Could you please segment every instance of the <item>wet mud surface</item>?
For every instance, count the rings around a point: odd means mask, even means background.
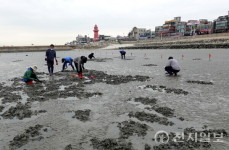
[[[110,58],[97,58],[93,59],[88,59],[88,61],[97,62],[103,62],[112,61],[114,59]]]
[[[19,119],[20,120],[24,119],[25,118],[29,118],[33,115],[38,115],[40,113],[44,113],[47,111],[43,110],[38,110],[34,111],[30,110],[31,108],[30,103],[26,103],[25,105],[19,102],[15,107],[11,106],[8,110],[1,115],[4,119],[13,119],[15,117]]]
[[[45,135],[46,133],[51,132],[52,132],[52,129],[50,127],[46,127],[42,125],[36,124],[38,125],[32,126],[27,129],[21,134],[16,135],[13,139],[14,140],[10,141],[10,145],[9,146],[11,150],[15,150],[23,146],[32,141],[38,141],[43,140],[49,136]]]
[[[155,98],[141,97],[136,98],[132,99],[131,99],[128,101],[132,100],[136,102],[139,102],[145,105],[149,105],[152,107],[146,107],[145,109],[149,110],[153,110],[167,117],[173,117],[174,115],[174,110],[170,108],[166,107],[159,107],[161,106],[157,105],[157,101],[159,101]]]
[[[189,80],[185,82],[189,83],[198,84],[209,85],[213,85],[213,82],[203,81],[193,80]]]
[[[75,118],[79,120],[84,122],[89,120],[91,110],[87,109],[88,110],[79,110],[75,111],[75,115],[71,117],[74,118]]]
[[[70,112],[69,110],[74,110],[69,122],[61,120],[56,125],[52,122],[51,124],[58,128],[60,133],[64,130],[68,130],[59,136],[65,136],[64,142],[60,140],[60,145],[65,145],[65,150],[73,150],[76,143],[90,143],[90,146],[86,146],[81,149],[90,149],[107,150],[136,150],[137,140],[141,140],[142,149],[148,150],[152,149],[159,150],[173,149],[180,150],[186,149],[188,150],[201,148],[207,148],[211,147],[211,143],[203,143],[190,141],[186,141],[182,143],[175,142],[170,139],[175,138],[175,133],[170,132],[169,142],[166,144],[161,144],[156,146],[150,143],[148,139],[144,141],[145,138],[153,138],[153,134],[154,126],[159,126],[161,129],[166,128],[176,128],[176,123],[174,119],[176,111],[175,109],[159,105],[160,98],[142,97],[136,97],[130,94],[125,97],[119,98],[115,97],[113,102],[109,101],[111,97],[107,95],[103,94],[103,90],[97,90],[95,85],[102,83],[110,88],[114,85],[120,85],[125,86],[126,83],[133,82],[146,82],[152,79],[148,76],[114,75],[110,75],[103,71],[89,70],[84,70],[83,74],[86,78],[82,79],[78,79],[75,71],[68,71],[62,72],[57,72],[54,74],[55,80],[52,80],[53,77],[48,77],[47,73],[42,72],[38,72],[38,76],[43,82],[32,85],[25,85],[20,78],[11,78],[12,86],[7,86],[4,84],[0,84],[0,96],[2,104],[0,106],[0,114],[3,120],[16,118],[20,120],[44,113],[48,116],[49,110],[40,109],[36,110],[32,109],[32,104],[38,105],[52,101],[56,101],[61,104],[54,103],[50,103],[61,108],[65,102],[68,110],[63,110],[53,120],[61,118],[61,113],[66,112]],[[25,145],[35,142],[39,143],[41,140],[45,140],[49,137],[45,133],[54,132],[51,128],[34,120],[35,124],[26,129],[23,133],[19,133],[9,142],[9,149],[16,149],[20,148],[27,149]],[[162,85],[147,85],[147,84],[141,89],[149,89],[158,92],[167,96],[182,95],[188,96],[189,92],[182,89],[169,88]],[[114,138],[106,135],[107,128],[114,122],[118,124],[113,132],[117,132],[118,138],[116,135]],[[115,109],[126,114],[124,118],[111,114],[115,118],[110,118],[110,109]],[[223,133],[224,137],[228,137],[227,132],[223,129],[218,130],[205,130],[204,133]],[[195,133],[200,131],[190,128],[183,129],[187,139],[189,132]],[[97,58],[88,61],[99,62],[107,62],[114,59],[103,59]],[[204,84],[210,84],[210,82],[189,80],[191,81],[187,83]],[[73,101],[80,102],[73,105],[68,101],[63,101],[69,98],[73,98]],[[186,120],[182,117],[178,116],[176,119],[180,122]],[[94,90],[86,90],[89,86],[94,86]],[[102,96],[106,97],[106,102],[101,102]],[[143,66],[158,66],[154,64],[147,64]],[[99,105],[98,109],[93,109],[93,105]],[[74,137],[76,134],[81,138],[80,140]],[[144,105],[142,108],[134,104]],[[68,122],[61,126],[61,122]],[[121,110],[124,106],[127,108],[125,110]],[[136,102],[133,104],[129,103],[129,101]],[[81,127],[82,121],[85,126]],[[83,103],[82,107],[77,106]],[[10,107],[9,104],[16,104]],[[140,86],[137,84],[132,87]],[[97,97],[96,101],[92,98]],[[156,139],[150,139],[151,142]],[[74,120],[77,124],[73,124]],[[34,149],[30,147],[29,149]]]
[[[141,121],[144,121],[153,123],[157,122],[156,123],[168,126],[171,126],[175,124],[167,119],[169,118],[163,117],[159,117],[158,115],[154,114],[147,113],[143,111],[141,112],[131,112],[129,113],[129,117],[134,117]]]
[[[72,150],[73,149],[71,144],[67,145],[64,149],[65,150]]]
[[[92,144],[94,149],[101,150],[133,150],[132,144],[129,142],[127,142],[123,139],[110,139],[100,140],[96,138],[92,138],[94,139],[91,139]]]
[[[4,106],[0,106],[0,112],[2,112],[5,107]]]
[[[96,77],[90,82],[87,82],[87,84],[92,84],[97,82],[97,83],[101,82],[103,83],[115,85],[127,83],[133,81],[138,81],[142,82],[146,81],[150,79],[150,77],[146,76],[139,76],[141,75],[132,76],[128,75],[130,76],[116,75],[109,75],[101,71],[91,70],[86,70],[84,73],[84,75],[91,77],[92,76]]]
[[[148,126],[146,124],[142,124],[137,122],[131,121],[125,121],[123,122],[118,124],[118,126],[120,130],[120,138],[125,138],[123,139],[130,137],[128,136],[133,136],[135,134],[139,136],[145,136],[146,134],[147,129],[148,131]]]
[[[228,133],[223,129],[213,129],[197,130],[193,128],[186,128],[182,134],[175,133],[171,132],[167,135],[166,135],[162,133],[162,137],[158,136],[158,139],[155,140],[162,140],[169,141],[165,144],[161,144],[152,148],[155,150],[172,150],[170,149],[183,150],[203,149],[207,149],[211,148],[210,140],[211,141],[216,141],[216,139],[213,139],[214,135],[221,135],[223,139],[223,137],[228,137]]]
[[[167,93],[172,93],[177,94],[180,95],[178,94],[188,95],[189,92],[187,91],[181,90],[183,89],[168,88],[166,86],[158,85],[160,86],[154,85],[147,85],[143,88],[146,89],[151,89],[155,91],[161,92],[165,91]]]

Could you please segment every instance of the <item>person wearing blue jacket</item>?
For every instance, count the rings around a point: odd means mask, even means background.
[[[125,54],[127,53],[123,50],[120,51],[121,57],[121,59],[125,59]]]
[[[62,58],[62,60],[63,66],[62,71],[66,70],[64,69],[67,68],[67,64],[68,64],[73,68],[71,69],[75,70],[73,64],[72,66],[73,59],[70,57],[64,57],[66,58]]]

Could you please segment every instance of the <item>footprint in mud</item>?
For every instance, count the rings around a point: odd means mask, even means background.
[[[209,85],[213,85],[213,82],[202,81],[194,80],[189,80],[185,82],[189,83],[198,84]]]
[[[75,111],[75,115],[71,117],[74,118],[75,118],[81,121],[85,122],[89,120],[91,110],[87,109],[85,110],[79,110]]]
[[[139,136],[145,136],[148,129],[148,126],[146,124],[142,124],[137,122],[131,121],[125,121],[123,122],[118,124],[118,126],[120,130],[120,138],[122,138],[126,139],[130,136],[134,136],[132,135],[137,134]]]
[[[145,64],[141,66],[149,66],[147,67],[155,66],[159,66],[155,64]]]

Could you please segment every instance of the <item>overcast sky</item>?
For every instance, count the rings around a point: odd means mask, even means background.
[[[145,28],[154,30],[155,26],[161,25],[167,20],[171,20],[177,16],[181,16],[182,21],[202,19],[215,20],[218,16],[227,15],[229,10],[229,0],[0,0],[0,46],[5,45],[32,45],[30,44],[38,45],[61,44],[65,44],[66,42],[74,40],[78,34],[93,37],[93,28],[96,23],[100,29],[99,34],[112,35],[110,36],[127,35],[130,30],[135,26],[141,28]]]

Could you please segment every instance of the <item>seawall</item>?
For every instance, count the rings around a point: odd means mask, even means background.
[[[47,46],[10,46],[8,47],[0,47],[0,53],[7,52],[5,53],[16,52],[26,52],[41,51],[45,51],[51,47]],[[56,45],[54,49],[58,51],[70,50],[75,49],[75,47],[62,45]]]

